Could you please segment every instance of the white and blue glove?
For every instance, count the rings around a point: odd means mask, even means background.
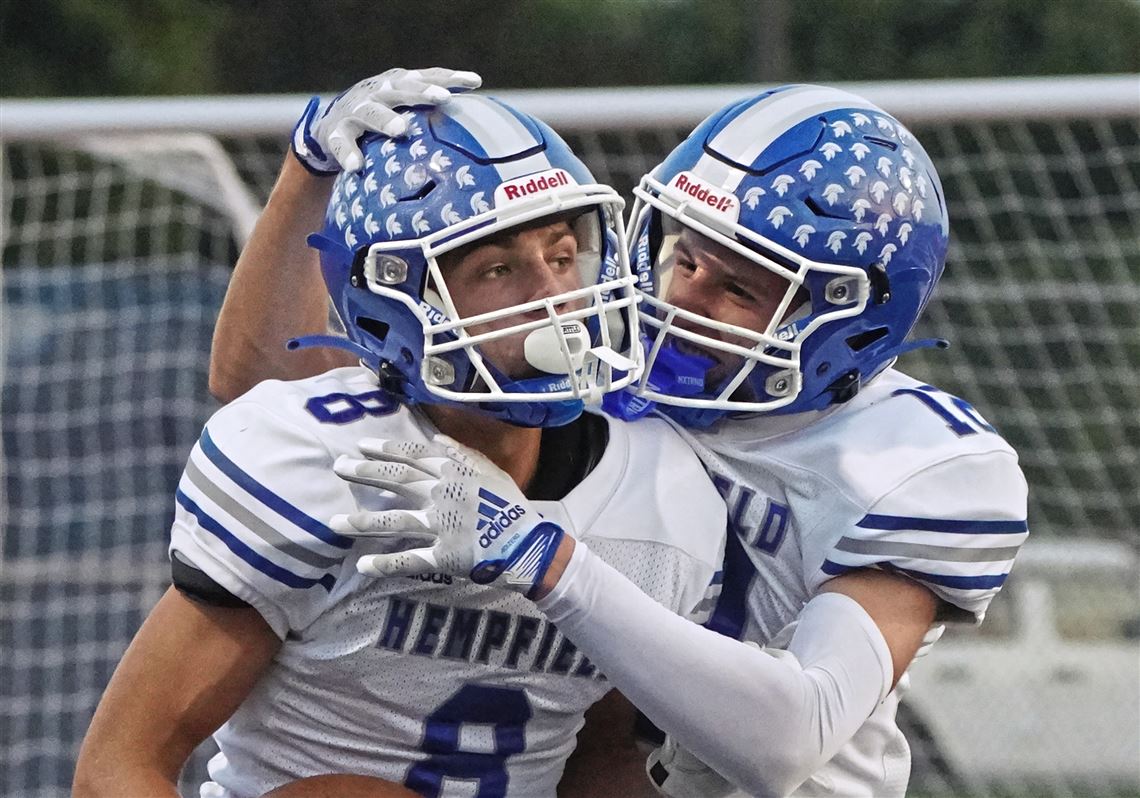
[[[293,153],[309,171],[319,175],[332,175],[342,171],[357,171],[363,167],[363,155],[357,143],[362,134],[372,131],[392,137],[404,135],[408,123],[394,108],[408,106],[438,105],[447,102],[452,93],[479,88],[482,78],[475,73],[439,68],[419,70],[392,69],[361,81],[332,99],[321,113],[319,97],[312,97],[294,129],[291,147]]]
[[[341,455],[334,464],[335,473],[348,481],[385,490],[400,497],[411,509],[363,512],[334,516],[329,525],[341,534],[382,540],[399,551],[362,556],[356,565],[359,572],[368,576],[385,577],[439,573],[468,578],[479,584],[495,584],[533,597],[555,555],[564,533],[560,527],[543,519],[510,477],[484,456],[443,435],[436,435],[430,443],[367,439],[358,443],[364,460]]]

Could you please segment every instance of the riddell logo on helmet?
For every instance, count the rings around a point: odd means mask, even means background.
[[[496,208],[503,203],[523,199],[568,185],[576,185],[576,181],[564,169],[554,169],[508,181],[496,188],[494,196]]]
[[[712,186],[690,172],[681,172],[669,183],[670,187],[691,197],[699,203],[720,214],[730,216],[735,220],[739,215],[739,204],[737,198],[731,194]]]

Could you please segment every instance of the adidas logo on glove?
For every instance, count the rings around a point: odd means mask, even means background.
[[[482,500],[477,512],[482,516],[476,528],[478,530],[489,529],[482,534],[479,539],[480,548],[486,549],[505,531],[516,521],[526,515],[526,511],[519,505],[508,506],[509,502],[482,488],[479,491],[479,496]]]

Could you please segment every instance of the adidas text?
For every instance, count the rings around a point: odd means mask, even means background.
[[[518,519],[526,515],[526,511],[520,505],[516,504],[499,512],[497,516],[487,523],[486,531],[479,537],[479,544],[481,548],[486,549],[505,531]]]

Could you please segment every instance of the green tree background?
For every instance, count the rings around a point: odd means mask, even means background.
[[[796,80],[869,80],[1140,71],[1140,2],[1136,0],[605,0],[457,0],[434,4],[356,0],[101,0],[9,0],[0,7],[0,94],[12,97],[41,97],[331,91],[393,65],[425,66],[435,64],[478,70],[488,85],[501,88],[723,83]]]

